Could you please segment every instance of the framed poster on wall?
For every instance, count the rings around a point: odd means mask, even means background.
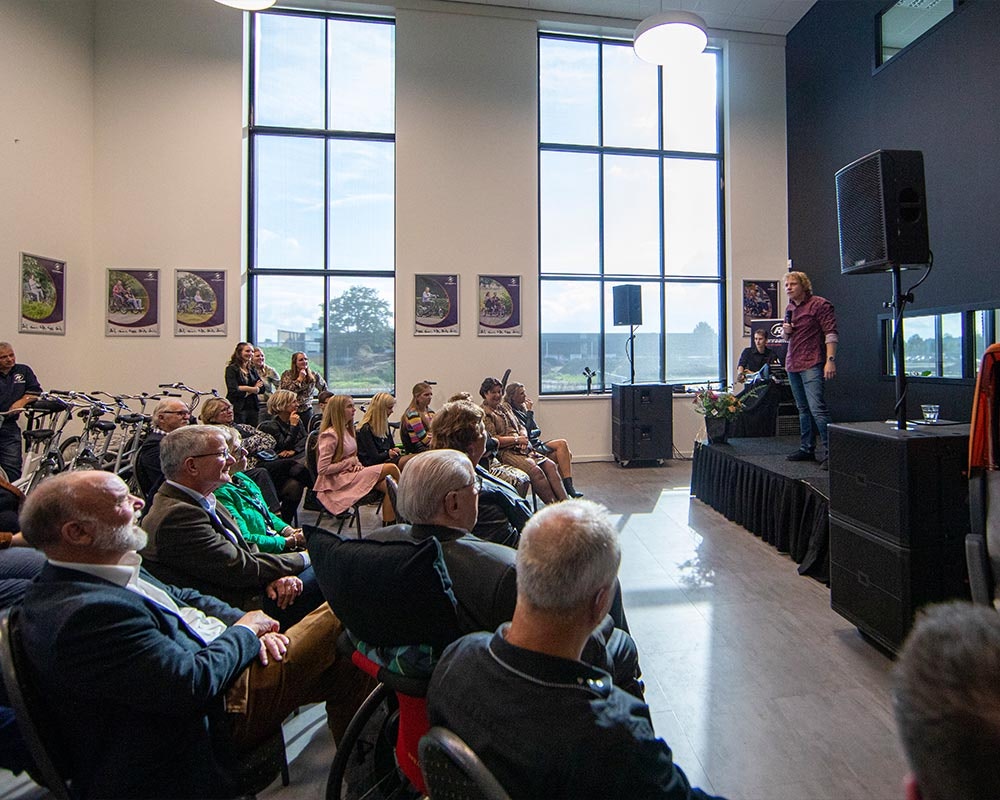
[[[521,277],[516,276],[479,275],[478,308],[479,319],[478,336],[522,336],[521,315]]]
[[[66,265],[65,261],[20,252],[19,332],[27,333],[65,335],[65,311],[66,305],[65,284]]]
[[[459,276],[455,274],[416,274],[415,279],[414,310],[414,334],[419,336],[426,335],[459,335]]]
[[[107,268],[106,325],[105,335],[109,337],[144,337],[160,335],[158,286],[159,282],[159,269],[129,269]]]
[[[179,270],[175,271],[175,336],[223,336],[227,335],[225,300],[226,276],[223,270]]]

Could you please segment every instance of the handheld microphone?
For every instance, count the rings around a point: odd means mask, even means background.
[[[786,310],[784,317],[784,323],[791,323],[793,308],[789,305]]]

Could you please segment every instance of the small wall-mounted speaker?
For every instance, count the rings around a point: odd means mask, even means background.
[[[926,265],[930,259],[923,164],[921,151],[878,150],[844,167],[836,173],[836,186],[841,269],[844,274],[890,271],[894,265],[904,268]]]
[[[641,285],[619,285],[613,287],[613,322],[614,326],[631,325],[642,325],[642,310]]]

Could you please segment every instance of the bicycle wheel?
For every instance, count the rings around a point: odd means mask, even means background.
[[[64,470],[65,468],[65,463],[58,452],[50,452],[42,460],[28,482],[22,489],[27,496],[35,487],[45,479]]]
[[[71,463],[78,454],[80,441],[80,436],[75,435],[65,438],[60,446],[59,451],[60,456],[65,464]]]

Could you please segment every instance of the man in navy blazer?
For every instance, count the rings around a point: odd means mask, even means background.
[[[53,718],[51,727],[60,737],[59,750],[67,756],[74,786],[83,797],[225,797],[236,792],[231,766],[236,754],[253,749],[276,732],[284,718],[299,705],[326,700],[330,727],[338,738],[371,682],[346,659],[337,659],[335,641],[343,627],[325,604],[283,634],[276,621],[260,611],[243,612],[207,595],[162,584],[143,570],[136,550],[143,546],[147,535],[134,523],[143,504],[116,475],[100,471],[63,473],[45,481],[29,497],[21,514],[24,537],[47,556],[48,562],[25,596],[18,623],[26,658]]]

